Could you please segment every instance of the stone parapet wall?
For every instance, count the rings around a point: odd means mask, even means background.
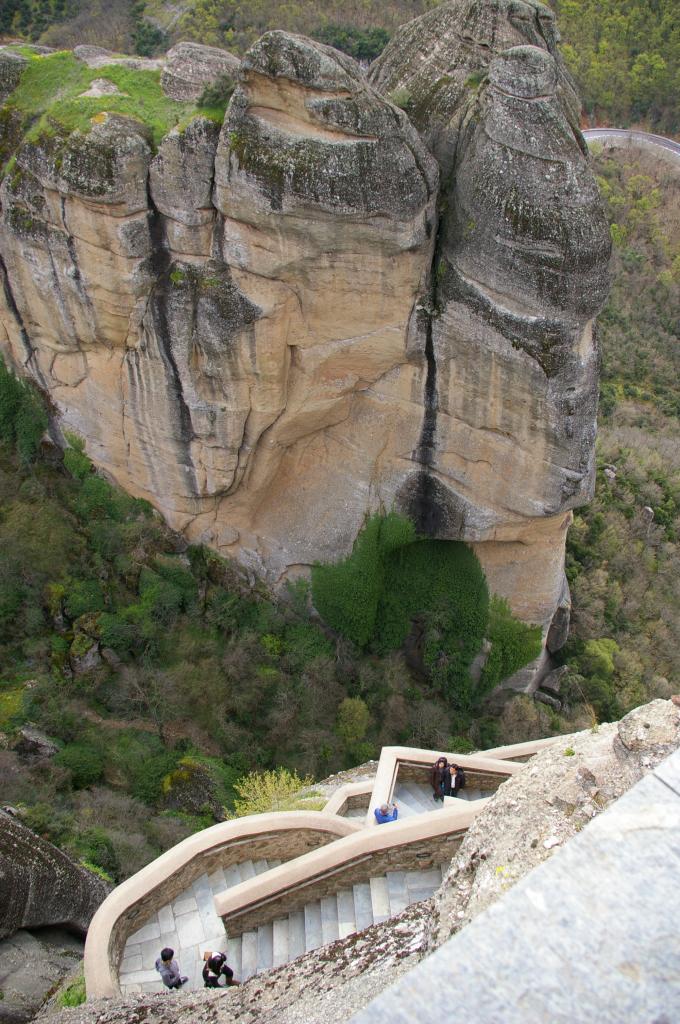
[[[360,826],[354,821],[316,812],[281,812],[254,816],[223,823],[197,833],[171,849],[115,889],[97,912],[88,931],[85,958],[85,971],[88,994],[92,997],[111,997],[119,992],[118,971],[121,958],[128,936],[143,926],[151,915],[191,885],[199,876],[246,860],[271,859],[290,860],[359,830]]]
[[[318,850],[230,889],[223,895],[215,896],[215,905],[231,938],[300,909],[307,903],[335,893],[340,889],[394,870],[424,870],[451,859],[461,842],[468,828],[484,805],[483,800],[430,815],[422,815],[404,822],[396,822],[379,830],[365,829],[326,848]]]

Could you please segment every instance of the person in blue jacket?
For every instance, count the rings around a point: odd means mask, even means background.
[[[375,817],[378,824],[382,824],[392,821],[396,821],[398,817],[398,809],[396,804],[391,805],[386,803],[374,810]]]

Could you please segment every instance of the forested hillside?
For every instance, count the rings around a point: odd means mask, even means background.
[[[297,0],[296,4],[273,0],[186,0],[176,3],[156,0],[5,0],[0,7],[0,32],[57,47],[72,47],[80,43],[94,43],[118,50],[149,55],[162,52],[181,38],[219,46],[241,53],[265,30],[280,29],[307,34],[339,48],[366,62],[377,56],[396,27],[436,5],[432,0],[390,0],[386,3]],[[680,23],[676,0],[549,0],[558,17],[564,56],[579,85],[586,115],[591,122],[623,126],[641,124],[671,135],[680,131]]]
[[[568,542],[567,570],[574,602],[571,640],[565,652],[575,688],[592,701],[598,718],[609,720],[652,697],[666,696],[677,690],[680,677],[680,232],[680,173],[677,166],[644,151],[614,151],[595,155],[595,166],[608,209],[614,243],[614,282],[609,302],[599,320],[603,355],[596,497],[589,507],[577,511]]]

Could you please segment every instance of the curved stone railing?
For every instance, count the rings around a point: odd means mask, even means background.
[[[292,859],[362,830],[362,822],[321,812],[296,811],[255,815],[221,823],[194,834],[172,848],[117,887],[98,909],[89,927],[85,950],[85,977],[88,999],[110,997],[120,994],[118,975],[121,957],[128,936],[140,928],[152,914],[184,890],[201,875],[250,859]]]
[[[429,779],[428,773],[436,759],[441,755],[460,765],[465,771],[469,787],[494,792],[503,781],[521,769],[520,765],[508,759],[489,757],[487,753],[469,755],[441,752],[417,748],[395,746],[382,748],[365,823],[368,828],[376,825],[374,810],[382,804],[390,802],[398,779],[427,783]],[[439,813],[434,807],[432,813]]]
[[[361,828],[358,832],[309,853],[216,895],[214,899],[217,914],[222,917],[230,939],[301,909],[311,901],[317,900],[357,883],[368,881],[371,877],[395,870],[425,870],[451,859],[468,829],[487,801],[479,800],[425,814],[378,829]]]

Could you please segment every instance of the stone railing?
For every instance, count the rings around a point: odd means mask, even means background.
[[[557,742],[565,743],[565,734],[556,736],[488,749],[480,753],[485,757],[524,763],[537,753]]]
[[[143,926],[152,914],[170,902],[202,875],[246,860],[271,859],[290,860],[362,830],[361,820],[347,819],[321,812],[298,811],[255,815],[221,823],[192,835],[165,853],[117,887],[98,909],[89,927],[85,950],[85,976],[88,999],[116,996],[120,993],[118,975],[121,958],[128,936]]]
[[[414,781],[425,784],[429,783],[429,773],[435,760],[441,756],[460,765],[465,770],[468,788],[475,788],[492,793],[509,777],[521,769],[521,765],[507,759],[489,757],[486,751],[482,754],[466,755],[406,747],[383,747],[381,753],[365,824],[369,828],[376,824],[374,809],[391,801],[397,781]],[[433,814],[437,813],[438,808],[433,808]]]
[[[323,809],[323,813],[332,814],[343,816],[350,810],[359,809],[368,809],[374,784],[374,778],[353,783],[344,784],[334,792]]]
[[[214,899],[217,914],[223,918],[229,937],[235,937],[302,908],[309,903],[388,871],[427,869],[451,859],[476,816],[487,803],[484,799],[425,814],[378,829],[362,829],[355,833],[280,866],[216,895]]]

